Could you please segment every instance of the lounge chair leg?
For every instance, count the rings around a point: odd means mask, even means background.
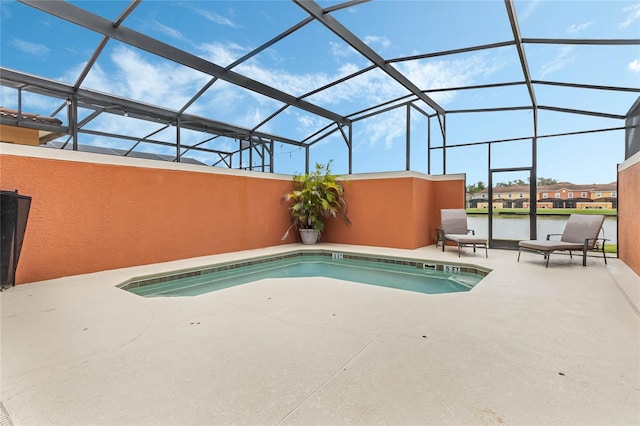
[[[521,248],[519,248],[517,261],[519,262],[521,252]]]
[[[603,258],[606,266],[607,263],[607,260],[605,252],[604,242],[603,244],[602,252],[603,254]]]
[[[486,243],[485,242],[485,247],[484,245],[485,251],[485,257],[488,258],[488,251]]]
[[[458,247],[458,256],[461,257],[461,245],[459,242]]]
[[[546,258],[546,268],[548,268],[549,261],[550,257],[550,253],[549,253],[545,256]]]

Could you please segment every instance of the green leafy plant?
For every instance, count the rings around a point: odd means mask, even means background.
[[[294,175],[293,179],[294,189],[283,196],[282,201],[293,202],[290,208],[292,223],[281,239],[286,239],[292,229],[315,229],[319,235],[324,231],[326,217],[341,218],[348,224],[352,224],[347,215],[348,206],[343,196],[344,188],[335,175],[331,174],[330,167],[332,160],[325,165],[316,163],[315,169],[312,173]]]

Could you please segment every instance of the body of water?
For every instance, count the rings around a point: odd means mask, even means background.
[[[493,229],[493,237],[496,239],[525,240],[529,240],[529,217],[526,215],[500,215],[494,216]],[[563,231],[569,216],[563,215],[539,215],[537,218],[537,235],[538,239],[545,239],[547,234],[561,234]],[[476,235],[484,236],[488,236],[488,215],[468,215],[468,224],[469,228],[475,230]],[[607,244],[617,244],[617,218],[606,216],[603,228],[599,237],[608,239]]]

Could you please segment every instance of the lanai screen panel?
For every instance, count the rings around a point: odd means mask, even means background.
[[[2,1],[2,24],[0,28],[0,37],[2,49],[1,63],[5,67],[71,84],[75,83],[81,71],[102,39],[100,35],[86,29],[65,21],[60,20],[36,9],[16,3]],[[117,5],[106,2],[85,2],[89,3],[100,3],[111,12],[117,15],[123,6],[121,2]],[[12,19],[11,17],[19,7],[21,19]]]
[[[330,125],[334,129],[337,127],[328,119],[315,115],[296,107],[290,106],[283,111],[276,115],[258,129],[259,130],[277,134],[293,140],[304,140],[310,137],[320,129]]]
[[[510,40],[512,38],[504,3],[493,1],[411,1],[405,2],[374,1],[364,3],[352,8],[337,11],[332,14],[358,37],[364,40],[385,59],[397,58]]]
[[[411,77],[422,90],[448,89],[468,86],[491,85],[518,82],[524,82],[522,71],[517,52],[513,45],[508,45],[483,49],[475,51],[469,51],[426,57],[419,57],[394,63],[398,68]],[[442,91],[436,99],[446,105],[453,97]]]
[[[560,87],[542,84],[536,84],[536,95],[540,106],[567,109],[574,109],[579,111],[597,113],[618,120],[626,114],[629,105],[633,104],[634,100],[638,97],[638,93],[620,90],[605,90],[594,88],[579,88],[567,86]],[[580,103],[576,104],[575,99],[580,98]]]
[[[247,76],[264,82],[269,85],[298,97],[302,97],[311,92],[350,74],[353,68],[361,69],[368,65],[368,61],[353,51],[349,45],[316,21],[312,21],[286,37],[259,53],[246,63],[238,66],[238,71]]]
[[[621,120],[611,118],[557,111],[543,110],[538,112],[539,121],[538,130],[539,136],[554,135],[565,133],[582,132],[594,131],[601,129],[615,129],[625,126]]]
[[[619,143],[620,139],[624,137],[624,130],[614,132],[573,135],[559,137],[543,138],[538,141],[538,176],[556,179],[558,182],[567,181],[578,184],[610,183],[616,181],[617,171],[616,165],[624,160],[624,146]]]
[[[410,170],[417,171],[423,173],[427,173],[427,158],[428,136],[428,118],[411,108],[410,113],[411,120],[410,123],[410,131],[409,135],[410,139]]]
[[[447,115],[447,132],[446,145],[452,145],[465,144],[498,140],[533,137],[534,131],[533,112],[527,108],[526,110],[517,110],[495,111],[472,113],[452,113]]]
[[[313,163],[309,167],[313,168],[316,163],[326,164],[330,161],[332,162],[331,167],[332,173],[339,174],[347,174],[349,170],[348,159],[348,147],[340,133],[335,133],[315,143],[310,148],[310,154],[313,159]]]
[[[217,80],[199,97],[187,108],[185,112],[199,116],[205,116],[218,121],[249,129],[253,129],[285,105],[284,103],[255,92],[222,80]],[[269,131],[273,128],[268,123],[258,129],[262,131]]]
[[[162,49],[153,53],[110,38],[102,51],[98,49],[104,36],[42,12],[27,4],[5,2],[3,14],[2,29],[2,65],[74,85],[94,53],[96,61],[79,87],[117,95],[116,104],[130,100],[175,111],[176,118],[181,112],[247,128],[276,133],[303,143],[313,143],[310,161],[326,156],[317,137],[327,135],[330,146],[340,146],[343,135],[329,131],[331,122],[326,113],[359,118],[371,111],[385,111],[378,117],[361,120],[353,128],[354,164],[358,164],[356,148],[381,140],[394,147],[389,169],[404,169],[407,137],[406,111],[402,108],[387,111],[385,106],[401,104],[410,91],[379,68],[339,83],[338,79],[371,65],[371,60],[349,48],[348,43],[304,10],[304,5],[293,2],[230,2],[216,1],[158,2],[146,0],[136,4],[127,1],[70,2],[108,21],[133,31],[208,62],[215,71],[237,62],[231,72],[240,73],[235,85],[212,77],[210,70],[198,71],[163,56]],[[580,126],[560,127],[561,122],[582,122],[582,115],[548,109],[587,109],[610,115],[624,115],[639,93],[637,1],[553,2],[515,1],[520,39],[513,33],[508,14],[512,2],[442,1],[398,2],[375,1],[360,3],[318,2],[337,21],[394,69],[400,70],[409,81],[448,111],[479,108],[499,108],[503,97],[504,107],[539,106],[538,135]],[[446,114],[447,143],[534,135],[530,119],[505,120],[496,114],[467,113],[478,117],[478,123],[456,131],[457,114]],[[81,127],[96,132],[118,127],[137,139],[166,124],[123,124],[124,106],[103,104],[105,112]],[[44,115],[66,116],[65,97],[47,99],[24,90],[23,108]],[[526,85],[433,92],[432,89],[523,82],[529,72],[532,79],[532,97]],[[305,108],[286,107],[282,94],[303,99],[326,110],[316,115]],[[255,81],[280,92],[273,96],[242,88]],[[431,117],[432,147],[442,145],[438,119]],[[156,138],[176,144],[173,126],[157,133]],[[186,130],[179,141],[187,147],[203,142]],[[412,92],[407,100],[432,115],[433,111]],[[15,89],[2,88],[3,106],[18,105],[8,94]],[[524,70],[516,46],[521,41],[528,69]],[[94,111],[80,107],[79,120],[90,119]],[[273,39],[298,24],[302,26],[279,40]],[[563,84],[597,85],[602,87],[565,88]],[[611,46],[607,40],[629,40],[621,46]],[[625,121],[612,116],[608,119],[623,126]],[[292,147],[305,158],[306,148]],[[119,146],[122,140],[115,134],[112,143]],[[326,89],[307,97],[303,96],[322,87]],[[591,114],[592,122],[607,121]],[[418,143],[411,129],[411,143]],[[41,32],[29,31],[36,24]]]
[[[503,86],[486,88],[468,89],[449,92],[442,92],[443,94],[447,93],[452,95],[451,100],[443,103],[448,109],[450,113],[458,111],[477,111],[497,109],[520,108],[527,108],[532,109],[530,105],[529,95],[525,84],[519,84],[515,85]],[[433,97],[438,99],[435,92]]]
[[[361,121],[354,123],[353,168],[353,173],[363,173],[381,171],[397,171],[406,170],[406,139],[407,135],[405,121],[406,111],[403,107],[395,110],[385,112]]]
[[[385,104],[372,111],[362,112],[367,114],[407,102],[412,98],[416,98],[411,93],[378,68],[373,68],[329,87],[308,97],[309,101],[333,110],[342,115],[346,115],[354,119],[362,115],[355,113],[376,105]],[[353,67],[350,71],[356,73],[365,69]],[[422,107],[432,111],[421,102]]]
[[[223,67],[227,67],[282,32],[306,18],[306,14],[289,2],[283,1],[143,1],[136,9],[125,23],[132,28],[199,57],[203,57]]]
[[[583,2],[569,1],[541,1],[515,0],[514,2],[522,35],[527,38],[577,38],[592,39],[637,38],[638,23],[637,18],[637,1],[587,1]]]
[[[204,73],[121,42],[114,40],[110,40],[85,79],[82,87],[105,93],[109,93],[123,98],[151,105],[161,105],[166,108],[178,110],[209,80],[209,76]]]
[[[274,155],[275,159],[274,164],[274,173],[295,174],[300,174],[305,172],[305,161],[307,148],[277,142],[274,146]],[[310,169],[314,164],[313,160]]]

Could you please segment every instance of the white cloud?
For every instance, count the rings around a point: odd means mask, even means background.
[[[17,109],[17,92],[15,89],[4,86],[0,86],[0,105],[6,108],[13,109]]]
[[[195,70],[169,62],[151,62],[148,57],[144,57],[136,51],[127,47],[119,47],[111,53],[110,61],[103,60],[93,65],[82,86],[95,90],[154,105],[159,105],[169,108],[177,109],[181,107],[203,86],[209,81],[210,77]],[[75,81],[85,64],[80,64],[74,68],[68,70],[62,81]]]
[[[593,24],[591,23],[593,22],[585,22],[587,23],[577,24],[573,24],[569,26],[566,30],[567,33],[572,34],[576,34],[584,30]]]
[[[153,20],[152,22],[156,30],[175,39],[182,41],[186,40],[180,31],[176,30],[157,21]]]
[[[626,19],[618,24],[618,27],[623,29],[628,27],[632,25],[636,22],[640,20],[640,3],[633,5],[629,6],[622,9],[627,15]]]
[[[0,19],[4,20],[6,19],[13,18],[12,8],[7,6],[8,2],[1,2],[0,5]]]
[[[477,76],[484,76],[489,75],[494,72],[501,66],[498,61],[494,61],[493,65],[485,60],[483,55],[475,55],[467,59],[448,61],[442,60],[430,62],[414,61],[398,64],[398,68],[421,89],[425,90],[437,88],[447,88],[464,86],[473,82]],[[428,95],[433,99],[440,104],[445,105],[453,100],[457,93],[451,90],[446,92],[435,92]]]
[[[640,73],[640,61],[636,59],[629,63],[628,68],[632,71]]]
[[[333,57],[340,58],[344,58],[349,56],[355,53],[355,50],[349,46],[342,43],[339,43],[334,41],[330,41],[329,44],[330,53]]]
[[[373,45],[380,45],[383,50],[387,48],[391,45],[391,41],[388,38],[379,36],[366,36],[363,40],[365,43],[371,47]]]
[[[306,99],[311,102],[330,107],[338,105],[348,108],[352,104],[356,110],[362,109],[363,105],[379,103],[407,93],[388,76],[377,68],[345,81],[313,95]],[[320,74],[309,76],[308,85],[304,90],[308,91],[334,81],[359,69],[351,63],[339,68],[333,75]]]
[[[363,140],[369,140],[371,146],[375,146],[381,142],[385,150],[389,150],[393,149],[394,141],[399,140],[405,136],[406,129],[404,121],[404,110],[396,110],[373,117],[367,126],[365,132],[367,136]]]
[[[202,9],[196,8],[195,11],[203,17],[211,22],[224,26],[232,27],[237,29],[242,27],[233,21],[225,17],[214,12]]]
[[[524,22],[535,10],[539,6],[540,0],[535,0],[525,3],[526,7],[523,12],[518,13],[518,19],[520,22]]]
[[[409,92],[379,69],[374,69],[316,94],[305,100],[329,108],[339,105],[351,112],[405,95]],[[463,86],[472,82],[476,77],[489,75],[501,67],[499,61],[487,62],[481,53],[465,60],[424,62],[414,61],[395,65],[422,89]],[[361,68],[352,63],[345,63],[332,74],[322,72],[302,74],[296,74],[283,70],[267,69],[255,61],[250,64],[243,64],[237,69],[241,74],[249,75],[258,80],[295,94],[303,94],[357,71]],[[371,145],[383,144],[386,149],[390,149],[400,133],[404,132],[404,127],[400,128],[394,125],[396,119],[389,114],[384,114],[367,128],[367,139]],[[309,134],[326,124],[326,120],[322,119],[314,120],[307,117],[298,117],[298,131],[302,134]],[[449,91],[428,95],[442,106],[450,102],[457,96],[455,92]]]
[[[572,53],[574,50],[574,46],[562,46],[557,49],[557,53],[555,57],[545,63],[541,66],[540,73],[541,77],[545,77],[558,71],[573,63],[574,59]]]
[[[84,87],[178,110],[213,77],[167,61],[161,61],[126,47],[119,47],[111,54],[112,70],[106,62],[94,65],[85,82]],[[219,80],[187,111],[191,114],[207,116],[213,119],[249,128],[254,126],[274,112],[283,103]],[[310,102],[329,108],[340,105],[345,114],[407,94],[407,90],[379,69],[374,69],[306,99]],[[395,64],[422,89],[462,86],[471,82],[478,76],[493,73],[496,62],[488,62],[479,54],[465,60],[449,61],[417,61]],[[239,73],[290,93],[302,95],[362,68],[353,63],[345,63],[328,73],[322,71],[300,74],[287,70],[264,67],[256,57],[234,69]],[[405,129],[392,113],[385,113],[376,118],[366,127],[367,139],[371,145],[381,145],[390,150],[394,142],[401,139]],[[294,138],[305,137],[327,124],[326,119],[288,109],[283,113],[296,121],[287,136]],[[223,66],[231,62],[249,50],[242,46],[233,44],[208,44],[199,47],[204,57]],[[140,135],[140,123],[131,123],[135,130],[114,119],[109,130],[120,132],[130,130],[132,134]],[[259,129],[266,132],[282,133],[280,125],[288,118],[280,117]],[[442,92],[429,95],[437,102],[444,105],[455,97],[455,92]],[[77,76],[81,65],[69,75]]]
[[[203,44],[197,47],[201,52],[204,58],[216,64],[224,67],[230,64],[248,52],[246,48],[237,44],[231,43],[226,44],[216,43],[209,44]]]
[[[48,47],[42,44],[33,43],[29,42],[19,39],[14,39],[12,42],[13,47],[22,52],[25,53],[36,56],[41,56],[46,55],[51,51]]]
[[[305,134],[311,134],[324,127],[327,125],[327,120],[321,117],[316,116],[312,115],[299,115],[295,118],[300,128],[300,131]]]
[[[114,50],[110,58],[113,67],[103,60],[93,67],[84,84],[88,88],[174,109],[180,108],[213,77],[168,61],[163,61],[126,47],[120,47]],[[240,88],[219,79],[187,112],[191,114],[207,116],[213,119],[249,128],[254,126],[274,112],[282,103],[262,95]],[[305,99],[328,109],[340,105],[345,114],[407,94],[407,90],[379,69],[375,69]],[[320,70],[306,73],[296,73],[290,70],[264,66],[256,56],[233,70],[241,74],[294,95],[302,95],[361,69],[356,63],[346,62],[328,72]],[[467,60],[427,62],[414,61],[396,65],[422,89],[468,85],[477,75],[491,73],[496,65],[495,60],[490,67],[480,54]],[[381,144],[389,150],[404,131],[404,126],[397,126],[395,115],[388,112],[375,119],[366,131],[369,144]],[[250,50],[238,44],[214,43],[197,46],[202,57],[222,66],[228,65]],[[295,138],[307,136],[327,124],[327,119],[291,109],[283,113],[294,120],[290,133],[284,136]],[[289,118],[282,116],[260,128],[260,131],[282,133],[281,125]],[[454,91],[429,95],[438,103],[445,104],[455,97]],[[172,32],[171,28],[156,23],[158,29],[175,38],[183,37],[179,32]],[[115,120],[109,126],[112,131],[123,131],[123,123]],[[386,39],[378,38],[369,41],[384,44]],[[81,65],[69,75],[77,76]],[[139,129],[130,129],[133,134],[141,134]],[[141,123],[132,123],[139,127]]]
[[[360,54],[348,44],[343,42],[329,41],[329,49],[332,56],[339,59],[354,56],[361,58]],[[367,45],[375,51],[382,51],[386,49],[391,45],[391,41],[387,38],[382,36],[367,36],[362,39],[365,43]]]
[[[246,75],[265,84],[296,95],[301,95],[333,81],[333,77],[321,72],[302,74],[295,74],[283,69],[271,69],[263,67],[258,61],[252,61],[240,65],[236,70],[241,74]]]

